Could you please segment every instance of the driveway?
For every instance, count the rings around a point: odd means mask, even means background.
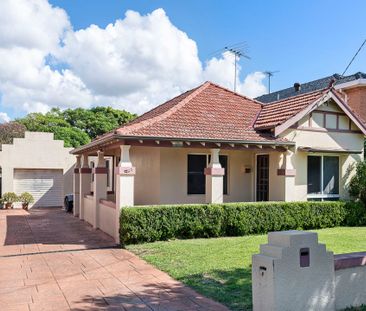
[[[21,210],[0,210],[0,310],[38,310],[168,310],[228,310],[223,306],[202,296],[148,264],[133,254],[116,246],[111,237],[99,231],[93,230],[92,227],[59,209],[35,209],[28,212]]]

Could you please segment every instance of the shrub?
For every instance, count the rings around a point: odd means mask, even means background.
[[[366,203],[366,161],[361,161],[363,162],[358,162],[356,168],[356,173],[351,179],[349,186],[349,191],[350,195],[356,199],[361,200],[365,205]]]
[[[366,224],[366,218],[364,206],[360,203],[342,202],[291,202],[235,203],[191,205],[170,205],[122,208],[120,218],[120,239],[122,244],[127,244],[181,238],[201,238],[225,236],[236,236],[266,233],[270,231],[297,229],[312,229],[325,228],[343,225],[361,225]]]
[[[13,203],[18,201],[18,196],[13,192],[6,192],[5,194],[4,192],[2,199],[4,203]]]
[[[27,192],[25,192],[23,193],[19,196],[20,203],[21,201],[24,204],[30,204],[34,202],[34,197],[32,196],[33,195]]]

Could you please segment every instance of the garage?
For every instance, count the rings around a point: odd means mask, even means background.
[[[63,171],[59,169],[14,169],[14,192],[19,195],[24,192],[28,192],[32,194],[35,201],[32,207],[59,207],[63,205],[63,195],[64,191],[63,186]]]

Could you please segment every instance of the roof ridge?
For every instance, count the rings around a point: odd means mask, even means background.
[[[194,89],[187,91],[188,92],[193,90],[193,92],[189,95],[174,105],[166,111],[156,116],[131,124],[130,125],[126,124],[127,125],[116,130],[118,132],[123,129],[128,129],[126,130],[130,131],[138,129],[141,129],[154,123],[162,120],[173,114],[181,108],[185,106],[191,99],[195,97],[199,94],[211,84],[208,82],[206,82]],[[174,98],[164,103],[165,104],[169,102],[174,99]],[[163,105],[164,104],[157,106],[156,108]],[[177,97],[180,96],[179,94]]]
[[[211,84],[211,85],[219,88],[226,91],[243,98],[247,100],[252,101],[262,106],[264,105],[263,103],[253,98],[250,98],[244,95],[233,91],[227,88],[215,83],[210,81],[206,81],[205,83],[207,83]]]
[[[295,99],[301,96],[307,96],[312,95],[318,93],[320,94],[321,93],[325,92],[331,88],[329,87],[305,93],[297,94],[298,95],[288,97],[271,102],[268,103],[263,105],[265,107],[269,107],[273,105],[274,104],[278,104],[278,103],[290,100]]]

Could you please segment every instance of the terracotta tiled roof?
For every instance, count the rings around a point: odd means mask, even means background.
[[[260,103],[216,85],[210,82],[207,82],[199,87],[183,94],[161,105],[141,116],[132,122],[116,130],[119,135],[125,136],[180,139],[197,139],[231,141],[255,141],[262,142],[266,141],[273,142],[286,140],[279,138],[275,138],[268,134],[260,133],[254,130],[253,125],[262,108]]]
[[[264,105],[254,125],[255,129],[272,128],[283,123],[304,109],[309,105],[313,103],[324,95],[328,89],[324,89],[320,91],[316,91],[288,98],[268,104]]]

